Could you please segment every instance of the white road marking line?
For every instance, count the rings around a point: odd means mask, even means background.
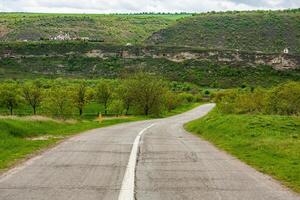
[[[143,133],[154,125],[155,124],[151,124],[151,125],[145,128],[141,131],[139,133],[135,139],[134,143],[133,144],[131,152],[125,174],[122,182],[122,186],[119,195],[118,200],[134,200],[134,196],[135,174],[135,169],[137,160],[137,156],[140,139]]]

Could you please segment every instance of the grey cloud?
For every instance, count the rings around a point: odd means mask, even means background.
[[[46,12],[59,12],[94,13],[124,12],[176,12],[180,11],[193,12],[202,12],[214,10],[218,11],[223,10],[242,10],[265,9],[272,9],[293,8],[300,7],[300,0],[227,0],[75,0],[77,1],[69,0],[0,0],[0,11]]]

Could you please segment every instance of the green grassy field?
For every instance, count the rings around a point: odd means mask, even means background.
[[[286,116],[262,115],[224,115],[215,110],[204,118],[196,120],[185,125],[186,129],[213,143],[218,147],[227,151],[238,158],[262,172],[266,173],[283,182],[284,184],[300,193],[300,117]]]

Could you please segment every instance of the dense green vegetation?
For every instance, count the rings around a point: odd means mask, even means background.
[[[228,90],[216,93],[215,100],[220,111],[224,113],[249,114],[254,114],[258,113],[265,114],[290,115],[300,115],[300,82],[287,82],[289,83],[284,83],[270,89],[256,88],[250,88],[236,89]]]
[[[269,66],[247,67],[233,67],[229,65],[219,64],[207,61],[189,60],[181,63],[172,61],[165,59],[154,59],[150,58],[136,59],[130,59],[112,58],[108,59],[94,58],[90,58],[79,56],[58,57],[50,57],[6,58],[0,60],[0,78],[28,79],[29,78],[55,78],[59,77],[80,78],[116,78],[125,73],[131,73],[142,69],[163,76],[172,81],[179,81],[190,82],[201,86],[226,88],[233,87],[239,87],[243,85],[256,86],[271,86],[289,80],[300,80],[300,69],[294,70],[278,71]]]
[[[187,124],[186,129],[197,134],[213,143],[261,171],[271,175],[280,180],[288,186],[300,192],[300,99],[300,82],[288,82],[290,83],[281,84],[270,89],[254,88],[244,88],[219,91],[214,94],[214,98],[217,104],[217,108],[207,116],[201,119],[196,120]]]
[[[1,43],[0,48],[0,78],[4,79],[11,78],[18,79],[67,77],[74,78],[116,78],[126,73],[131,73],[136,71],[143,70],[160,75],[170,80],[178,81],[191,82],[200,86],[225,88],[232,87],[240,87],[241,85],[260,86],[271,86],[289,80],[300,80],[300,69],[278,71],[269,66],[260,65],[256,66],[240,64],[234,65],[234,61],[230,64],[218,63],[218,61],[213,59],[209,60],[200,60],[192,59],[179,62],[169,60],[166,58],[156,58],[150,55],[188,52],[195,53],[207,53],[207,50],[196,48],[185,48],[159,47],[151,46],[147,47],[139,46],[125,46],[87,42],[70,41],[71,42],[17,42]],[[246,52],[241,52],[246,62],[252,63],[255,58],[255,54],[249,54]],[[134,57],[122,57],[123,52],[130,53]],[[231,55],[235,52],[228,51],[223,53]],[[143,54],[146,51],[152,54],[147,56]],[[94,51],[97,56],[89,56]],[[100,57],[103,55],[110,55],[106,57]]]
[[[190,14],[165,14],[156,15],[152,14],[128,15],[112,15],[74,14],[46,14],[14,13],[0,13],[0,40],[10,41],[21,40],[31,40],[35,41],[48,39],[55,36],[68,34],[72,38],[87,37],[91,40],[102,42],[123,44],[130,43],[136,44],[142,42],[154,32],[166,27],[170,25],[180,18],[190,16]]]
[[[53,80],[47,79],[14,81],[10,80],[5,81],[0,84],[0,113],[14,115],[12,114],[24,115],[39,114],[61,118],[68,118],[72,117],[89,118],[98,116],[100,113],[114,115],[130,114],[159,116],[186,104],[202,101],[202,96],[204,93],[201,89],[194,85],[175,82],[169,82],[165,81],[159,77],[141,72],[121,79],[80,80],[78,79],[69,80],[57,79]]]
[[[281,181],[286,185],[290,187],[296,191],[300,192],[300,121],[300,117],[290,116],[266,115],[255,114],[253,115],[223,114],[215,110],[207,116],[203,118],[187,124],[186,129],[213,143],[218,147],[227,151],[238,158],[262,172],[266,173]]]
[[[291,53],[297,54],[300,53],[300,9],[295,10],[281,11],[270,11],[226,12],[216,13],[214,12],[195,15],[191,17],[179,20],[178,22],[154,34],[149,38],[147,43],[161,45],[184,46],[196,46],[205,48],[230,49],[235,49],[251,51],[276,52],[282,52],[284,48],[288,47]]]

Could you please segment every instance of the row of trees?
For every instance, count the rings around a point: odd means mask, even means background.
[[[216,93],[214,98],[217,103],[219,110],[225,113],[235,113],[239,114],[256,113],[268,114],[291,115],[300,115],[300,82],[289,82],[277,86],[270,89],[256,88],[249,88],[230,90],[223,91]]]
[[[168,86],[169,84],[160,78],[152,75],[139,73],[121,80],[111,80],[103,79],[96,82],[82,81],[75,82],[62,80],[46,81],[44,82],[40,80],[36,81],[32,80],[20,83],[11,81],[0,84],[0,105],[8,109],[9,113],[12,115],[17,107],[25,104],[31,108],[34,115],[39,111],[39,114],[47,114],[59,117],[64,117],[73,112],[75,108],[79,115],[83,115],[85,107],[90,103],[97,103],[103,105],[104,109],[102,113],[107,114],[109,112],[116,115],[133,113],[131,114],[158,115],[167,110],[171,110],[184,103],[190,102],[195,100],[194,95],[180,91],[172,92]]]

